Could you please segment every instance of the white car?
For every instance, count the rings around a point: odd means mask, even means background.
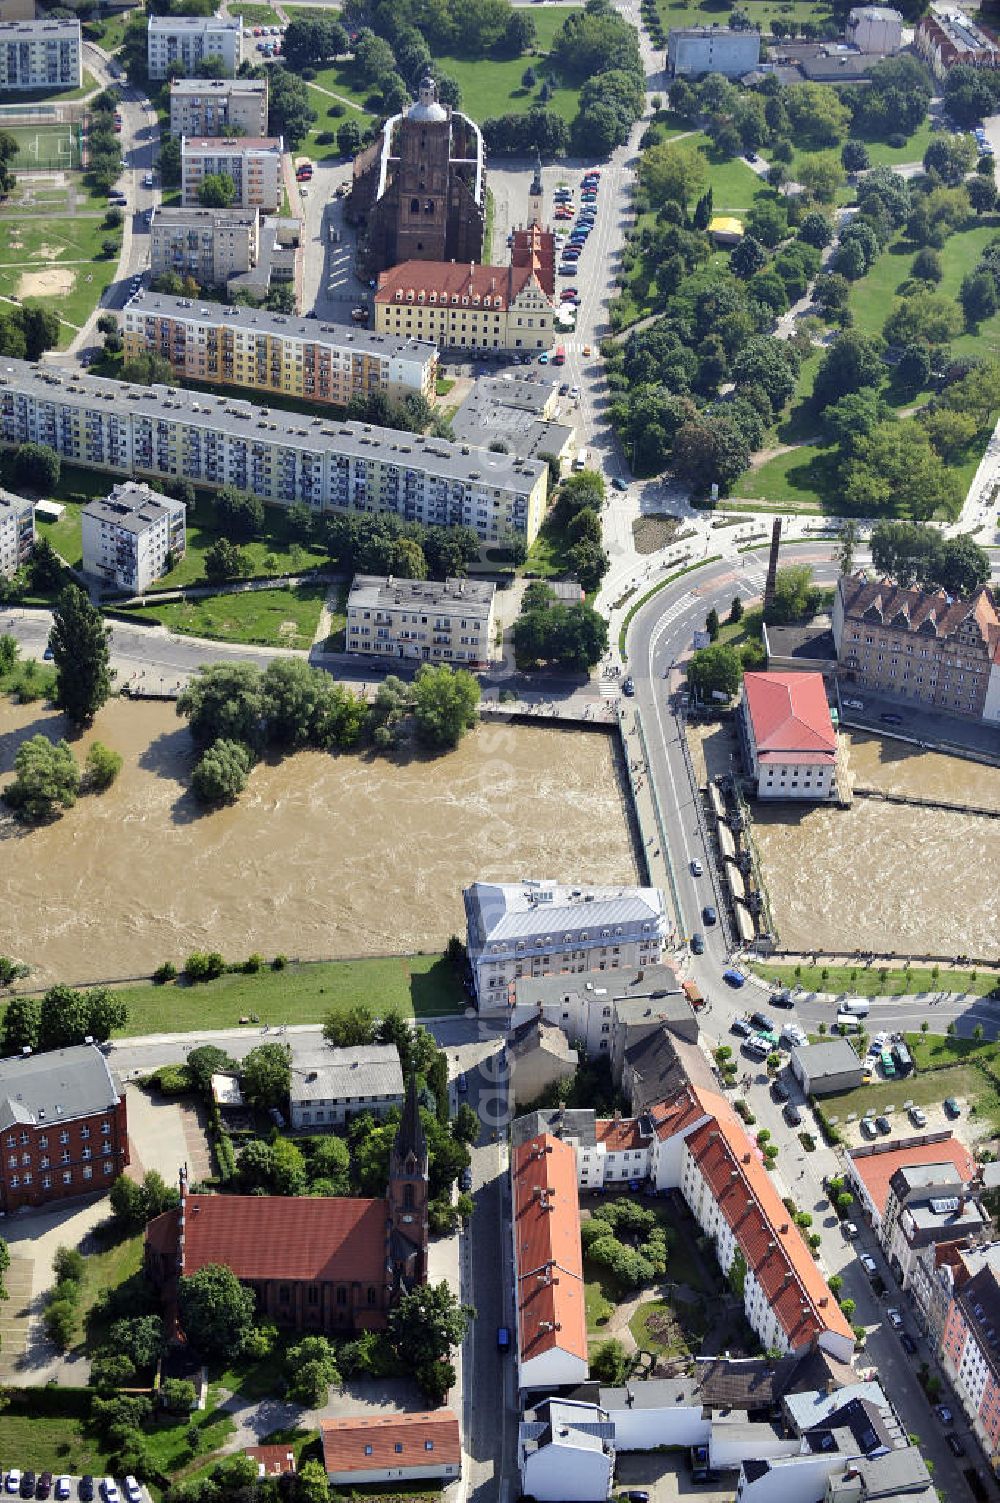
[[[877,1265],[871,1254],[862,1251],[859,1255],[859,1259],[866,1273],[870,1278],[874,1278],[877,1274]]]
[[[904,1324],[902,1316],[898,1308],[890,1307],[886,1311],[886,1315],[892,1328],[898,1332],[902,1330]]]
[[[120,1503],[120,1495],[117,1485],[112,1477],[105,1477],[100,1484],[100,1491],[105,1503]]]
[[[142,1492],[139,1484],[136,1478],[130,1474],[124,1477],[124,1490],[129,1503],[141,1503],[142,1497]]]

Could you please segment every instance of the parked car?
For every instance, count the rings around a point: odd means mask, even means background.
[[[889,725],[897,726],[902,724],[902,717],[897,714],[887,714],[880,715],[880,721]]]
[[[909,1355],[914,1355],[917,1350],[916,1342],[910,1334],[904,1331],[900,1336],[900,1343],[904,1351]]]
[[[628,491],[628,484],[622,477],[617,476],[613,477],[611,482],[612,486],[616,491],[623,492]]]
[[[943,1424],[950,1425],[953,1423],[954,1419],[953,1413],[947,1405],[942,1403],[935,1406],[935,1413]]]
[[[7,1494],[14,1495],[19,1493],[21,1478],[21,1473],[19,1469],[14,1468],[8,1471],[5,1481],[5,1490]]]
[[[55,1482],[55,1498],[58,1500],[65,1500],[70,1498],[71,1494],[71,1480],[69,1476],[65,1475],[60,1475]]]
[[[859,1235],[859,1230],[856,1224],[852,1221],[846,1221],[842,1223],[842,1230],[845,1236],[850,1240],[856,1240]]]
[[[627,697],[633,697],[635,693],[635,685],[634,680],[630,674],[624,680],[622,684],[622,692]]]
[[[909,1116],[913,1125],[918,1128],[923,1128],[927,1122],[927,1117],[922,1108],[914,1106],[909,1111]]]
[[[717,924],[717,913],[715,909],[712,905],[705,905],[702,910],[702,917],[704,922],[707,926],[711,926]]]
[[[883,1135],[889,1135],[891,1131],[891,1125],[887,1116],[881,1115],[875,1118],[875,1125],[878,1132]]]
[[[794,1000],[790,992],[786,990],[774,992],[769,999],[769,1005],[789,1009],[794,1006]]]
[[[82,1503],[92,1503],[94,1496],[94,1479],[92,1475],[88,1474],[83,1474],[80,1478],[78,1485],[78,1496]]]
[[[771,1094],[774,1100],[780,1103],[787,1103],[789,1096],[788,1089],[781,1080],[776,1078],[772,1081],[771,1088]]]
[[[956,1457],[961,1456],[966,1454],[965,1447],[960,1437],[951,1431],[946,1437],[946,1443],[949,1449]]]
[[[630,1490],[623,1495],[630,1503],[649,1503],[650,1494],[646,1490]]]
[[[692,933],[690,945],[693,954],[702,955],[705,949],[705,944],[703,935],[699,932]]]
[[[902,1315],[898,1308],[894,1307],[888,1307],[886,1311],[886,1315],[889,1322],[893,1329],[898,1332],[903,1330],[904,1326]]]
[[[759,1010],[754,1012],[750,1016],[750,1022],[758,1029],[767,1032],[772,1032],[774,1025],[773,1020],[764,1012]]]
[[[741,988],[746,983],[746,975],[731,966],[723,971],[723,980],[731,987],[735,989]]]
[[[870,1278],[874,1278],[878,1273],[877,1264],[871,1254],[862,1251],[859,1255],[859,1260],[865,1272]]]
[[[740,1037],[745,1038],[751,1038],[753,1030],[749,1022],[744,1018],[736,1018],[731,1022],[730,1031]]]
[[[20,1488],[20,1496],[25,1499],[30,1499],[34,1497],[36,1482],[36,1472],[29,1470],[22,1473]]]
[[[960,1116],[961,1110],[959,1103],[955,1097],[949,1097],[944,1100],[943,1105],[945,1113],[949,1118],[954,1119]]]
[[[843,703],[843,707],[858,710],[864,710],[864,704],[861,700],[844,698]]]
[[[860,1130],[863,1137],[870,1139],[874,1139],[877,1135],[873,1118],[866,1116],[861,1119],[860,1126]]]
[[[802,1122],[802,1115],[800,1109],[793,1102],[787,1101],[783,1108],[783,1115],[787,1123],[792,1126],[799,1126]]]
[[[459,1185],[462,1192],[471,1192],[473,1185],[473,1178],[471,1169],[467,1167],[462,1169],[459,1178]]]
[[[51,1471],[46,1470],[41,1473],[37,1482],[35,1495],[37,1499],[42,1500],[49,1498],[52,1490],[53,1478]]]

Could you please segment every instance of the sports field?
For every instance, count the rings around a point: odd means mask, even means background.
[[[60,169],[66,170],[79,168],[81,164],[80,151],[80,129],[78,125],[54,122],[45,124],[8,126],[3,127],[17,140],[18,151],[13,163],[15,171],[47,170]]]

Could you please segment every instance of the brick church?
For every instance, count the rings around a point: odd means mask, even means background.
[[[482,261],[486,198],[484,145],[479,127],[466,115],[439,102],[433,80],[427,76],[420,82],[418,98],[407,112],[388,119],[374,142],[355,159],[352,189],[346,207],[348,220],[359,227],[359,269],[369,278],[401,262],[418,261],[473,263]]]
[[[232,1196],[190,1193],[182,1177],[180,1207],[152,1219],[146,1230],[144,1268],[161,1293],[177,1340],[185,1339],[177,1324],[177,1279],[216,1263],[230,1268],[244,1285],[253,1290],[261,1318],[300,1330],[345,1334],[385,1327],[389,1308],[402,1291],[426,1281],[428,1236],[428,1150],[418,1108],[415,1084],[411,1078],[398,1133],[391,1153],[388,1190],[385,1198]]]

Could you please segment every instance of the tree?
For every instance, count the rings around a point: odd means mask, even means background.
[[[243,1095],[251,1104],[263,1109],[277,1106],[288,1098],[291,1080],[290,1051],[288,1046],[274,1043],[258,1046],[247,1054],[242,1064],[241,1081]]]
[[[867,170],[870,165],[869,151],[864,142],[854,139],[848,139],[841,148],[841,163],[846,173],[853,174]]]
[[[336,682],[324,671],[313,667],[301,659],[279,658],[271,661],[261,678],[262,704],[267,736],[271,742],[293,748],[310,745],[323,748],[351,746],[357,742],[367,717],[367,706],[363,699],[345,686]]]
[[[685,206],[702,188],[708,170],[704,155],[687,142],[668,143],[653,146],[641,155],[639,163],[639,180],[656,207],[670,200]]]
[[[800,148],[811,150],[837,146],[846,136],[850,112],[834,88],[822,84],[804,83],[785,88],[782,98],[792,127],[792,138]]]
[[[550,588],[540,582],[525,592],[521,612],[514,625],[513,639],[517,663],[526,668],[545,662],[582,671],[594,666],[607,650],[608,632],[606,619],[585,602],[569,606],[557,602]]]
[[[4,800],[24,819],[34,822],[50,819],[60,809],[73,807],[79,789],[80,773],[68,743],[62,740],[54,744],[39,733],[21,744],[14,758],[15,777],[4,793]]]
[[[932,448],[928,436],[921,426],[889,422],[880,424],[856,445],[855,453],[843,468],[841,478],[844,496],[852,507],[870,515],[890,511],[919,520],[927,520],[939,512],[948,517],[956,517],[961,505],[962,490],[954,472],[949,470]]]
[[[296,1476],[294,1493],[295,1503],[328,1503],[331,1493],[328,1477],[322,1463],[314,1458],[310,1458],[301,1462]]]
[[[435,1285],[429,1283],[403,1293],[389,1312],[388,1333],[398,1358],[407,1370],[412,1373],[428,1398],[440,1398],[442,1384],[449,1375],[451,1352],[463,1341],[470,1321],[475,1317],[474,1309],[460,1304],[447,1283],[442,1281]],[[448,1388],[455,1381],[452,1368]]]
[[[990,576],[990,564],[988,555],[969,534],[961,534],[944,542],[939,554],[935,582],[948,593],[956,597],[969,598],[981,587],[988,583]]]
[[[220,737],[206,750],[193,769],[191,782],[194,794],[202,803],[234,803],[245,789],[253,763],[253,753],[245,743]]]
[[[204,176],[198,190],[198,199],[202,207],[211,208],[229,208],[235,201],[237,195],[234,181],[228,173],[209,173]]]
[[[328,1402],[330,1386],[341,1382],[334,1352],[328,1340],[320,1335],[310,1335],[289,1349],[286,1360],[287,1394],[293,1401],[309,1408],[320,1408]],[[327,1486],[325,1471],[322,1482]]]
[[[772,601],[764,617],[770,623],[785,624],[806,619],[814,614],[819,602],[819,592],[813,585],[811,568],[807,565],[793,565],[777,571]]]
[[[40,1003],[37,998],[25,995],[14,995],[7,1004],[0,1027],[0,1049],[6,1058],[19,1054],[26,1048],[35,1051],[38,1047],[40,1020]]]
[[[730,256],[730,268],[734,275],[744,280],[748,280],[766,264],[767,260],[766,252],[760,242],[748,233],[734,248]]]
[[[998,296],[995,278],[986,270],[977,270],[965,276],[960,287],[960,301],[967,326],[973,329],[980,323],[993,316],[998,306]]]
[[[60,594],[53,612],[53,623],[49,640],[56,671],[55,703],[77,724],[89,723],[111,692],[111,673],[109,661],[109,644],[111,632],[100,612],[77,585],[71,583]]]
[[[817,372],[813,395],[816,406],[820,411],[846,393],[858,391],[863,387],[880,385],[883,373],[881,341],[852,330],[846,330],[827,352]]]
[[[977,216],[995,211],[997,204],[997,188],[992,176],[988,177],[984,175],[972,178],[965,184],[970,204]],[[990,173],[994,169],[990,165]]]
[[[423,664],[418,671],[414,683],[414,713],[418,736],[429,745],[443,747],[456,746],[465,731],[477,724],[480,689],[477,679],[465,670],[452,668],[448,665]]]
[[[945,344],[961,331],[961,318],[953,300],[940,294],[928,291],[918,291],[909,297],[900,299],[886,321],[883,330],[885,338],[890,344],[903,345],[920,342],[935,345]],[[993,293],[992,278],[988,278],[990,292]],[[994,293],[992,306],[995,310],[996,302]],[[963,308],[965,303],[963,283]]]
[[[251,493],[228,485],[222,487],[216,494],[213,501],[213,511],[217,528],[227,538],[237,543],[251,540],[263,530],[265,515],[262,501]]]
[[[358,36],[354,44],[354,72],[361,83],[365,85],[377,84],[380,79],[389,74],[395,72],[397,67],[395,55],[389,43],[370,31],[363,31]]]
[[[845,519],[838,529],[836,553],[836,558],[841,576],[853,574],[854,568],[855,553],[859,540],[859,533],[857,525],[852,519]]]
[[[360,126],[355,120],[351,119],[343,122],[337,130],[337,145],[339,153],[343,156],[353,158],[361,148],[363,138]]]
[[[821,250],[829,244],[832,238],[832,230],[829,222],[825,215],[814,209],[805,215],[798,228],[798,236],[800,240]]]
[[[819,153],[806,158],[797,169],[797,175],[803,186],[822,202],[832,202],[838,189],[843,185],[845,174],[837,153],[831,151]]]
[[[323,1036],[327,1043],[338,1048],[366,1045],[374,1042],[376,1029],[374,1016],[370,1009],[363,1004],[358,1004],[344,1011],[339,1011],[328,1014],[323,1022]]]
[[[221,583],[244,576],[248,572],[249,564],[246,554],[227,538],[219,537],[205,552],[204,558],[205,580],[211,583]]]
[[[19,445],[14,455],[13,478],[18,486],[46,495],[56,487],[60,478],[61,460],[57,452],[47,445],[29,442]]]
[[[714,692],[724,694],[730,699],[738,692],[742,678],[742,666],[739,653],[732,648],[718,643],[694,652],[688,663],[686,673],[688,685],[706,699]]]
[[[177,1189],[167,1186],[159,1172],[151,1171],[145,1175],[141,1184],[122,1174],[112,1185],[109,1197],[112,1211],[118,1221],[127,1229],[132,1231],[142,1229],[150,1219],[178,1206],[180,1197]]]
[[[779,412],[794,391],[798,367],[798,358],[786,342],[761,335],[748,339],[737,355],[732,368],[732,378],[738,388],[759,388],[765,392],[771,404],[772,413]]]
[[[112,785],[121,770],[123,763],[122,756],[99,741],[95,741],[89,748],[85,762],[83,781],[88,791],[103,791]]]
[[[314,1180],[322,1180],[328,1188],[327,1193],[335,1195],[349,1195],[351,1191],[351,1165],[348,1147],[342,1138],[329,1134],[318,1141],[313,1153],[310,1167]]]
[[[153,352],[145,352],[124,363],[122,370],[122,381],[147,386],[156,384],[173,386],[177,384],[171,365],[165,357]]]
[[[192,736],[199,745],[206,746],[223,736],[255,748],[263,739],[264,703],[261,671],[253,664],[220,662],[198,668],[177,700],[177,713],[187,718]]]
[[[300,14],[289,22],[285,30],[282,45],[286,66],[299,73],[304,66],[316,66],[331,62],[348,51],[349,46],[347,34],[334,15],[322,12],[311,15]]]
[[[720,630],[720,622],[717,610],[713,607],[709,612],[705,624],[705,629],[712,643],[716,641]]]
[[[215,1074],[238,1073],[238,1065],[223,1049],[210,1045],[202,1045],[190,1052],[187,1057],[187,1067],[196,1090],[207,1099],[211,1097],[211,1078]]]
[[[590,1366],[592,1379],[608,1386],[619,1386],[625,1382],[629,1374],[631,1363],[623,1343],[615,1338],[603,1342],[595,1349]]]
[[[209,1263],[191,1275],[181,1277],[178,1282],[178,1302],[181,1324],[191,1344],[207,1356],[232,1357],[241,1352],[252,1330],[255,1312],[255,1298],[252,1291],[244,1287],[229,1268]]]

